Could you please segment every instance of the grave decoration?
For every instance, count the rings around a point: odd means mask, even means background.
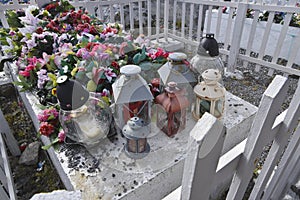
[[[193,107],[193,112],[192,110],[193,115],[196,120],[200,119],[204,114],[206,112],[208,112],[213,115],[217,118],[219,119],[223,117],[225,104],[225,95],[226,91],[224,87],[218,82],[221,78],[221,73],[216,69],[207,69],[209,70],[205,70],[202,74],[203,81],[199,82],[194,88],[194,91],[196,95],[196,101]]]
[[[15,64],[18,75],[18,79],[15,83],[24,91],[32,92],[40,101],[42,110],[56,110],[57,114],[60,109],[57,100],[56,92],[57,86],[57,77],[67,76],[69,80],[75,79],[83,85],[89,92],[93,92],[109,105],[112,98],[112,85],[120,74],[120,67],[129,64],[139,64],[144,63],[143,68],[149,70],[148,66],[153,66],[155,70],[159,64],[163,65],[166,61],[168,53],[161,49],[148,46],[144,41],[142,36],[135,40],[131,34],[123,31],[121,25],[117,23],[106,23],[82,10],[77,10],[66,1],[57,1],[50,4],[41,9],[35,6],[30,5],[25,9],[7,11],[7,18],[10,29],[0,28],[0,38],[3,51],[8,55],[17,57]],[[58,121],[58,115],[50,115],[46,114],[42,111],[40,120],[41,124],[39,134],[44,135],[51,138],[53,144],[63,141],[64,134],[60,123],[53,125],[49,122]],[[120,128],[126,123],[124,122]],[[48,145],[45,149],[52,145]]]
[[[155,100],[157,104],[157,127],[159,128],[170,137],[172,137],[181,130],[185,129],[186,121],[186,112],[187,108],[189,105],[189,101],[185,95],[185,91],[184,89],[180,89],[177,87],[177,83],[173,82],[169,82],[167,87],[165,88],[165,92],[157,96]]]
[[[191,67],[194,72],[199,76],[206,70],[209,69],[218,69],[222,76],[224,73],[224,66],[222,61],[220,57],[219,56],[219,47],[217,42],[215,38],[214,39],[214,34],[206,34],[206,36],[205,37],[201,39],[200,44],[199,44],[197,53],[191,60]]]

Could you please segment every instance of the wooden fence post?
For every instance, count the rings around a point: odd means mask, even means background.
[[[182,185],[181,200],[205,200],[209,198],[209,197],[217,166],[223,145],[225,136],[225,128],[220,121],[218,121],[215,117],[208,113],[205,113],[204,115],[198,122],[191,132],[190,138],[189,139],[187,157],[185,160],[183,176]]]
[[[276,76],[263,95],[259,108],[251,128],[247,141],[246,147],[237,167],[237,170],[233,178],[229,191],[227,195],[227,199],[234,200],[241,200],[243,197],[257,163],[264,146],[271,142],[274,137],[274,130],[272,130],[273,125],[278,113],[279,109],[283,102],[285,98],[288,85],[285,77],[280,76]]]

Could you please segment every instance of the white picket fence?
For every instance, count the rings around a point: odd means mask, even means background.
[[[277,115],[281,105],[286,96],[287,86],[287,78],[277,75],[265,92],[263,96],[257,113],[247,139],[241,143],[242,146],[236,150],[235,155],[226,161],[228,166],[232,169],[233,177],[226,199],[232,200],[233,199],[238,200],[242,199],[252,176],[264,147],[272,142],[271,148],[266,159],[249,198],[250,199],[256,199],[275,200],[282,199],[282,195],[287,186],[300,175],[299,166],[299,159],[300,125],[299,121],[300,113],[300,83],[288,109],[279,115]],[[196,199],[194,200],[208,199],[210,194],[214,178],[222,171],[226,170],[226,166],[221,168],[223,156],[220,157],[226,131],[223,125],[211,115],[206,113],[199,121],[192,131],[190,137],[188,155],[185,162],[182,185],[181,199]],[[276,170],[277,164],[286,145],[287,147]],[[200,127],[205,127],[207,128],[201,130]],[[221,182],[222,177],[218,176]],[[288,143],[291,134],[292,137]]]
[[[238,59],[242,61],[244,67],[249,67],[249,63],[255,63],[255,70],[259,71],[262,66],[269,69],[270,76],[276,69],[286,75],[293,75],[300,76],[300,69],[293,64],[298,63],[300,42],[300,29],[295,31],[290,42],[285,42],[289,32],[289,21],[294,13],[300,13],[300,8],[294,6],[298,3],[294,0],[275,2],[252,1],[244,2],[207,1],[189,0],[164,0],[82,1],[70,1],[77,9],[84,8],[92,14],[111,22],[117,21],[124,25],[125,30],[138,32],[138,34],[144,34],[165,47],[175,44],[180,48],[193,48],[197,46],[203,34],[213,32],[219,42],[223,44],[220,51],[226,61],[228,70],[234,71]],[[214,177],[218,177],[222,181],[221,177],[233,177],[228,194],[226,198],[239,200],[243,197],[264,146],[272,143],[270,151],[253,189],[249,199],[279,199],[290,182],[299,175],[300,128],[299,122],[300,82],[288,110],[278,115],[279,109],[285,97],[287,89],[287,78],[283,76],[276,76],[271,84],[265,92],[255,118],[248,138],[224,155],[220,155],[226,131],[222,124],[211,115],[205,114],[192,131],[189,143],[190,147],[186,158],[182,184],[182,199],[206,199],[210,196],[212,185],[215,181]],[[283,23],[280,28],[278,36],[275,40],[270,33],[274,25],[273,20],[276,12],[287,12]],[[0,6],[0,19],[4,26],[8,26],[4,16],[4,10],[23,7],[29,5],[20,5],[16,0],[12,4]],[[261,25],[258,21],[259,13],[265,10],[270,12],[268,21],[264,23],[264,30],[258,33],[256,28]],[[254,16],[253,20],[245,18],[247,9],[254,9]],[[222,13],[222,6],[230,7],[228,15]],[[289,52],[280,52],[288,44]],[[267,51],[269,45],[273,45],[273,52]],[[245,30],[245,21],[250,25]],[[286,147],[283,157],[280,156]],[[239,50],[244,48],[244,54]],[[277,62],[283,59],[287,62]],[[29,4],[36,4],[32,0]],[[265,56],[271,58],[266,61]],[[207,127],[202,130],[198,127]]]
[[[218,42],[223,44],[220,51],[226,61],[227,65],[229,71],[235,71],[237,59],[243,61],[244,67],[248,67],[248,63],[252,63],[256,66],[255,70],[259,71],[261,66],[268,67],[270,76],[277,70],[286,74],[300,76],[300,68],[294,64],[300,65],[300,29],[288,26],[293,14],[300,14],[300,7],[295,6],[299,2],[295,0],[283,1],[218,1],[204,0],[206,1],[192,0],[125,0],[121,1],[115,0],[104,1],[76,0],[69,0],[77,9],[82,8],[86,9],[89,13],[107,21],[112,22],[116,21],[124,25],[126,31],[134,31],[146,35],[152,39],[156,39],[159,44],[166,46],[176,43],[178,48],[185,47],[194,49],[198,45],[201,38],[205,33],[214,33]],[[7,27],[8,25],[5,18],[5,11],[9,9],[20,8],[35,4],[34,0],[32,0],[27,4],[19,4],[18,0],[14,0],[9,4],[1,5],[0,10],[0,17],[3,25]],[[276,13],[281,12],[286,13],[282,25],[272,23]],[[258,21],[259,16],[262,11],[269,11],[268,21],[264,22]],[[246,18],[246,13],[248,9],[253,9],[253,19]],[[228,8],[229,13],[223,15],[222,10],[224,6]],[[49,0],[38,0],[40,5]],[[244,49],[243,54],[239,49]]]
[[[11,131],[7,122],[5,119],[3,114],[1,110],[0,111],[0,199],[3,200],[16,200],[15,188],[11,171],[6,147],[7,146],[10,152],[13,156],[18,156],[21,154],[20,151],[19,146]]]

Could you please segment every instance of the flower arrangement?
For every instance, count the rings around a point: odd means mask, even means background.
[[[149,41],[142,35],[134,40],[131,34],[123,32],[121,26],[117,23],[104,23],[100,20],[88,15],[88,13],[81,10],[75,11],[74,7],[66,1],[62,1],[48,4],[44,9],[40,9],[35,6],[30,6],[24,10],[10,11],[6,14],[10,25],[10,29],[0,29],[1,43],[7,46],[2,49],[7,53],[18,57],[16,64],[18,68],[18,75],[19,81],[14,83],[23,89],[21,91],[29,91],[37,95],[40,102],[45,108],[38,116],[40,123],[39,135],[50,137],[52,144],[43,148],[46,149],[52,145],[63,141],[64,134],[58,121],[58,112],[59,108],[56,97],[56,80],[58,76],[65,75],[82,83],[90,92],[94,92],[101,96],[106,103],[111,104],[112,84],[116,79],[119,74],[120,67],[127,64],[138,64],[145,71],[144,75],[153,70],[152,79],[157,68],[167,61],[168,53],[162,49],[149,47]]]

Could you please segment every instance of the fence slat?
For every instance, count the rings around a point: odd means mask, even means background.
[[[218,162],[223,146],[225,135],[225,128],[222,123],[209,113],[205,113],[203,117],[199,120],[191,132],[190,137],[188,143],[188,147],[187,156],[185,160],[183,176],[182,185],[181,200],[204,200],[208,199],[210,192],[211,186],[215,175]]]
[[[254,14],[253,20],[251,26],[251,32],[250,30],[248,41],[245,55],[250,56],[253,43],[255,35],[256,30],[259,17],[260,11],[256,10],[255,9]],[[243,66],[245,68],[247,67],[248,63],[247,61],[244,61]]]
[[[206,10],[207,14],[205,17],[207,22],[206,27],[207,34],[208,33],[212,32],[211,31],[212,17],[212,7],[214,7],[210,5],[209,7],[208,5],[208,9],[207,12]]]
[[[236,17],[234,25],[234,30],[235,30],[232,35],[230,50],[230,52],[228,60],[228,68],[227,66],[228,71],[233,72],[234,72],[235,68],[235,66],[238,54],[239,54],[239,49],[242,35],[244,24],[245,14],[248,8],[248,5],[243,3],[239,3],[238,6]],[[228,22],[229,24],[229,19]]]
[[[1,110],[0,111],[0,132],[5,134],[5,137],[7,145],[9,149],[9,150],[13,156],[19,156],[21,154],[18,143],[17,142],[13,135],[9,126]]]
[[[131,1],[129,4],[129,11],[130,25],[130,31],[133,31],[134,29],[134,19],[133,8],[133,4]]]
[[[4,169],[6,176],[7,183],[8,187],[8,192],[11,200],[16,200],[16,197],[14,185],[12,176],[9,162],[3,138],[3,134],[0,134],[0,147],[1,155],[4,161]]]
[[[283,26],[280,33],[274,54],[272,60],[273,63],[277,63],[278,58],[284,42],[285,37],[286,37],[289,26],[290,21],[292,17],[292,15],[291,13],[287,13],[285,17]],[[269,69],[268,74],[270,76],[272,76],[274,72],[274,69],[270,68],[272,69]]]
[[[163,26],[164,30],[164,37],[167,42],[168,42],[168,35],[169,19],[169,7],[170,9],[169,4],[169,0],[165,0],[164,11],[164,28]]]
[[[124,4],[120,4],[120,22],[123,26],[125,31],[126,28],[125,25],[126,25],[125,23],[124,8]]]
[[[243,197],[249,182],[252,176],[253,171],[259,158],[264,146],[272,140],[274,136],[274,132],[272,129],[275,120],[280,107],[284,100],[288,87],[287,78],[280,76],[276,76],[271,83],[263,95],[261,102],[254,120],[248,137],[246,146],[242,157],[241,158],[229,190],[227,195],[227,199],[232,200],[241,200]]]
[[[300,125],[298,125],[298,127],[296,131],[293,135],[290,141],[290,143],[282,157],[282,159],[277,168],[274,175],[273,176],[264,193],[263,200],[272,199],[279,199],[285,187],[288,182],[289,176],[295,168],[296,167],[298,162],[299,162],[300,148]]]
[[[224,49],[226,49],[227,50],[229,45],[231,33],[232,22],[234,10],[234,8],[230,8],[230,11],[228,15],[227,25],[226,30],[224,44]]]
[[[292,50],[289,56],[288,61],[288,62],[286,66],[287,68],[291,68],[297,56],[298,51],[299,53],[300,45],[300,32],[299,30],[297,37],[296,35],[296,40],[292,43],[291,48],[293,51]]]
[[[144,21],[143,17],[142,4],[142,3],[140,0],[138,3],[138,9],[139,15],[138,13],[139,17],[139,34],[143,34],[143,19]]]
[[[266,47],[268,42],[271,29],[271,25],[272,26],[275,14],[274,12],[270,12],[268,18],[266,27],[264,33],[261,46],[260,47],[259,51],[258,60],[262,60],[265,54]],[[260,65],[257,65],[255,69],[255,71],[259,71],[261,67]]]
[[[160,7],[160,0],[157,0],[156,3],[157,3],[156,6],[156,32],[157,38],[156,36],[157,43],[159,40],[159,31],[160,33],[159,28],[160,14],[160,9],[159,11]]]
[[[152,21],[151,23],[152,19],[152,15],[151,13],[152,11],[151,6],[152,8],[151,1],[152,0],[147,0],[147,12],[148,12],[147,16],[148,32],[148,36],[149,38],[152,34]]]
[[[186,4],[184,1],[182,4],[182,9],[181,24],[181,37],[184,38],[185,38],[185,22],[186,8]]]
[[[202,35],[203,25],[202,20],[203,22],[203,6],[201,3],[199,6],[199,12],[198,17],[197,28],[198,26],[197,31],[197,42],[200,42]]]
[[[288,140],[290,136],[290,134],[289,134],[297,125],[300,114],[300,104],[299,106],[300,98],[300,83],[299,81],[298,87],[290,104],[283,122],[280,128],[277,133],[265,162],[260,174],[257,179],[255,186],[250,196],[251,199],[258,199],[260,198],[267,183],[267,182],[270,178],[271,174],[277,163],[281,155],[281,154],[288,143]]]
[[[189,21],[190,19],[189,24],[189,39],[192,40],[193,36],[193,29],[194,19],[193,21],[194,15],[194,4],[190,4],[190,17]]]
[[[173,29],[173,33],[175,36],[176,32],[176,25],[177,27],[176,18],[177,11],[176,13],[177,9],[176,10],[177,6],[177,0],[174,0],[173,7],[174,8],[173,11],[173,27],[172,27]]]
[[[221,6],[218,8],[218,16],[216,25],[216,29],[215,38],[219,38],[220,32],[221,27],[222,15],[223,10]]]

